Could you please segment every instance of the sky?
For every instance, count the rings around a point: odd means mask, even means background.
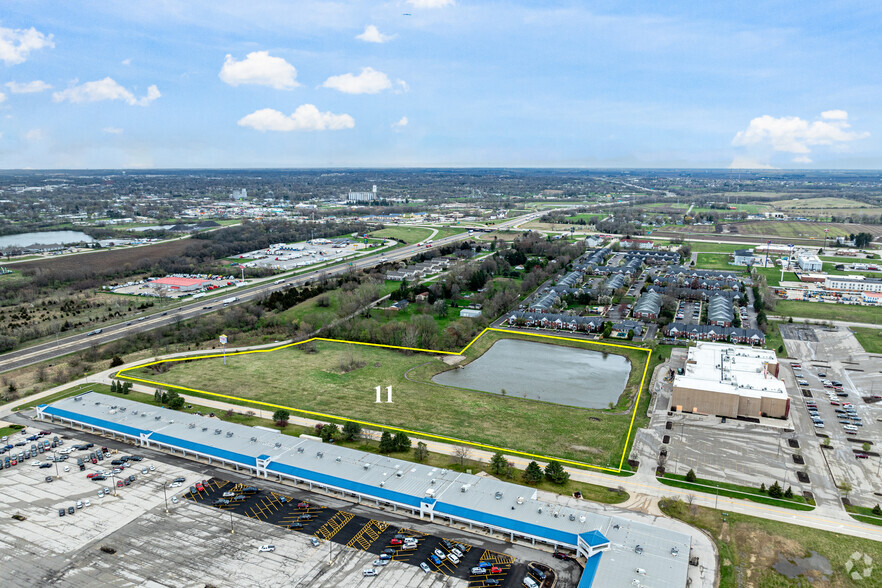
[[[0,169],[371,167],[504,167],[882,169],[882,3],[866,0],[771,0],[731,3],[684,0],[614,2],[395,0],[388,2],[304,0],[107,0],[84,1],[4,0],[0,20]]]

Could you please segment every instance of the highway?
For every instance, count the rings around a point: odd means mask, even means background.
[[[102,333],[91,335],[79,333],[7,353],[0,356],[0,373],[6,372],[114,341],[132,334],[144,332],[216,311],[224,307],[222,300],[234,296],[238,297],[237,304],[260,299],[274,291],[304,284],[322,277],[333,277],[350,271],[376,266],[383,260],[390,262],[408,259],[428,250],[426,246],[409,245],[392,251],[384,251],[350,262],[348,261],[321,268],[292,277],[286,277],[284,283],[277,284],[278,277],[267,278],[254,285],[235,289],[222,296],[198,300],[167,311],[157,310],[148,315],[132,319],[128,322],[101,327]],[[541,216],[542,213],[535,212],[500,223],[492,229],[496,230],[512,228]],[[438,239],[431,244],[432,249],[470,238],[471,234],[463,233]]]

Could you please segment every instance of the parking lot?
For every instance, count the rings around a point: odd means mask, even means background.
[[[55,471],[22,464],[0,471],[0,510],[20,518],[0,517],[0,586],[63,585],[67,586],[228,585],[290,586],[293,582],[303,586],[335,588],[342,586],[493,586],[488,580],[506,577],[502,586],[520,586],[519,572],[527,562],[537,561],[557,572],[557,587],[576,587],[582,571],[575,563],[556,560],[548,552],[536,550],[524,543],[512,544],[497,537],[470,533],[465,529],[420,520],[386,509],[377,509],[294,487],[226,471],[209,465],[50,424],[39,424],[64,440],[61,449],[77,444],[94,443],[88,451],[73,452],[60,478],[47,483],[44,476]],[[190,486],[202,481],[225,480],[229,490],[235,484],[258,485],[258,498],[245,501],[242,516],[186,499]],[[110,486],[111,479],[93,482],[85,476],[110,467],[108,458],[97,464],[86,463],[82,473],[76,465],[76,456],[90,453],[102,445],[117,451],[111,458],[134,454],[144,458],[123,472],[127,475],[136,467],[135,481],[99,499],[98,490]],[[464,563],[433,565],[427,575],[418,565],[417,555],[429,565],[428,553],[437,548],[450,554],[442,539],[467,547],[464,561],[503,564],[506,559],[513,570],[506,576],[492,574],[470,575]],[[415,555],[396,554],[387,566],[377,567],[379,578],[362,575],[388,546],[388,538],[401,531],[421,537]],[[311,503],[305,514],[316,515],[304,533],[292,527],[298,522],[287,498]],[[317,547],[310,541],[320,532],[331,536]],[[170,489],[167,485],[180,476],[186,480],[182,486]],[[59,516],[58,509],[74,507],[74,515]],[[272,543],[274,552],[258,552],[259,546]],[[21,415],[15,415],[12,422],[30,422]],[[28,427],[26,438],[40,429]],[[102,545],[115,553],[101,551]]]
[[[679,301],[675,317],[675,321],[687,324],[699,324],[701,316],[702,301]]]
[[[253,488],[249,493],[246,486],[214,478],[207,481],[203,490],[185,494],[187,499],[242,516],[265,522],[314,537],[316,548],[329,542],[360,550],[376,556],[369,565],[381,576],[384,567],[394,561],[408,564],[427,574],[434,572],[468,581],[470,587],[497,586],[518,586],[526,573],[526,565],[505,554],[473,546],[460,540],[455,540],[324,506],[314,501],[302,501],[284,493]],[[412,538],[413,546],[405,544],[405,538]],[[244,497],[237,502],[235,496]]]
[[[367,248],[362,239],[316,239],[312,241],[287,244],[274,244],[267,248],[241,254],[237,258],[243,260],[239,262],[246,267],[253,267],[270,268],[283,271],[331,261],[338,261],[363,250]],[[393,246],[395,241],[385,241],[383,247]]]

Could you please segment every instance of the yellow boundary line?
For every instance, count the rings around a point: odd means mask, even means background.
[[[467,445],[482,449],[497,451],[524,457],[537,458],[544,461],[557,461],[564,464],[616,473],[621,473],[632,434],[637,411],[648,371],[652,350],[641,347],[535,333],[487,327],[459,352],[455,352],[351,341],[316,337],[299,342],[282,345],[274,348],[159,360],[125,368],[116,373],[118,378],[139,382],[156,386],[191,392],[269,408],[290,410],[301,414],[328,419],[352,422],[374,428],[385,429],[431,439]],[[124,375],[127,371],[148,367],[152,365],[234,356],[255,353],[267,353],[315,341],[320,341],[413,351],[426,353],[452,355],[462,355],[479,339],[489,331],[542,338],[645,351],[647,355],[619,465],[617,469],[600,466],[577,461],[536,454],[439,435],[348,418],[329,414],[191,388]]]

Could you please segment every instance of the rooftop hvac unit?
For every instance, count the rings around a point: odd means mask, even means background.
[[[209,429],[206,427],[202,427],[201,430],[203,432],[205,432]]]
[[[503,493],[499,491],[498,490],[495,494],[496,501],[497,500],[501,500],[503,496]]]
[[[575,521],[576,517],[572,512],[569,516],[569,520],[571,521]]]
[[[380,487],[384,487],[385,485],[385,481],[381,481],[379,484]]]
[[[140,415],[142,418],[147,416],[147,414],[145,413],[141,413],[141,415]]]
[[[335,460],[335,461],[339,463],[340,462],[342,461],[342,457],[341,456],[337,456]]]
[[[579,517],[580,522],[583,523],[585,522],[586,518],[584,514],[581,514]],[[618,527],[618,526],[619,525],[615,526]]]
[[[175,421],[174,420],[170,420],[169,419],[168,424],[174,424]]]
[[[544,509],[540,506],[537,510],[538,513],[541,514],[542,514],[543,510]]]
[[[297,450],[298,453],[304,453],[304,448],[302,447],[298,447]]]
[[[432,479],[430,483],[433,485],[436,483],[436,479]]]
[[[324,455],[322,451],[318,451],[316,454],[317,459],[318,458],[322,458],[323,456]]]
[[[554,518],[559,518],[560,514],[559,511],[555,511],[553,514]]]
[[[256,442],[257,440],[257,438],[255,437],[251,437],[250,440],[250,442]]]
[[[228,431],[226,434],[227,439],[228,438],[231,438],[233,436],[233,432],[232,431]]]
[[[524,503],[524,497],[518,497],[517,500],[517,504],[519,504],[519,505]]]
[[[470,484],[465,484],[461,487],[460,491],[463,493],[467,492],[470,487]]]
[[[157,420],[161,420],[161,415],[158,415],[154,417],[156,421]]]
[[[136,415],[138,414],[138,410],[137,409],[133,409],[131,413],[132,415]]]
[[[127,407],[119,407],[119,411],[121,412],[125,412],[126,408]]]
[[[196,423],[189,423],[188,426],[189,429],[194,429],[196,425],[194,424]]]
[[[370,468],[370,464],[368,463],[364,463],[363,465],[363,469],[366,470],[368,470]]]
[[[77,402],[82,400],[82,397],[78,397],[80,396],[74,398],[74,401]]]
[[[113,405],[109,408],[112,410],[118,409],[116,405]]]
[[[215,429],[214,432],[215,435],[221,435],[219,434],[223,431],[220,429]]]
[[[277,442],[273,445],[277,448],[280,448],[281,447],[281,443],[279,442]]]
[[[396,477],[401,478],[403,476],[403,472],[399,471],[397,472],[396,473]]]

